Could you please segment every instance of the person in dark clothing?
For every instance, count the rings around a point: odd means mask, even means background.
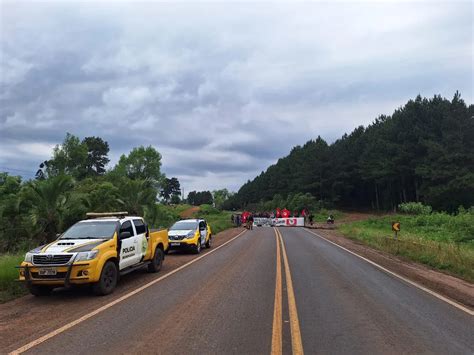
[[[330,224],[334,224],[334,217],[331,213],[327,219],[327,223]]]
[[[254,220],[253,215],[250,215],[247,220],[247,228],[250,230],[254,229],[253,228],[253,224]]]
[[[314,216],[315,215],[311,214],[309,216],[309,222],[312,227],[313,224]]]

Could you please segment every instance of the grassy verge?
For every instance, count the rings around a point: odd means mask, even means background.
[[[199,212],[195,213],[196,218],[205,218],[211,227],[213,235],[214,235],[226,229],[234,227],[231,221],[231,212],[218,210],[208,205],[201,205]]]
[[[12,254],[0,255],[0,303],[3,303],[7,301],[22,295],[26,293],[25,286],[15,281],[18,277],[18,269],[15,269],[15,266],[18,266],[24,258],[24,253],[11,255]]]
[[[405,257],[411,260],[425,264],[437,269],[445,271],[474,283],[474,238],[471,223],[474,223],[474,216],[463,215],[453,216],[441,213],[434,214],[414,216],[402,215],[395,215],[371,218],[367,220],[348,223],[340,226],[339,230],[349,238],[358,240],[372,247],[386,252]],[[400,221],[402,229],[396,241],[391,231],[391,221]]]
[[[326,223],[328,216],[332,214],[334,217],[336,221],[338,221],[342,219],[345,215],[343,212],[337,210],[333,210],[321,209],[314,213],[314,217],[313,222],[316,223]]]

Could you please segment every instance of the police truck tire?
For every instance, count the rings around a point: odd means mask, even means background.
[[[31,285],[28,287],[31,294],[37,297],[46,296],[50,295],[53,289],[53,287],[44,285]]]
[[[212,235],[210,235],[208,240],[205,245],[207,249],[211,248],[212,244]]]
[[[153,259],[152,259],[150,264],[148,264],[148,272],[155,273],[160,271],[164,257],[164,253],[162,249],[158,247],[157,247],[154,254]]]
[[[115,263],[111,261],[107,261],[104,266],[101,273],[99,281],[93,285],[93,292],[97,295],[106,295],[112,293],[116,286],[118,279],[118,272],[117,267]]]

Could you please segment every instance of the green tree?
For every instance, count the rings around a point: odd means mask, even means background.
[[[203,204],[207,204],[212,205],[213,203],[213,199],[212,195],[210,191],[202,191],[198,192],[194,191],[192,191],[188,194],[187,201],[188,203],[195,206],[199,206]]]
[[[167,202],[168,202],[173,199],[172,203],[179,203],[180,199],[181,191],[179,180],[175,177],[172,178],[166,178],[164,179],[162,184],[162,188],[160,192],[160,196]]]
[[[24,186],[21,192],[21,204],[27,206],[29,211],[29,215],[32,225],[37,228],[37,235],[40,242],[48,242],[55,238],[56,233],[61,232],[64,226],[64,222],[69,209],[76,208],[77,200],[71,198],[71,194],[74,186],[73,180],[70,176],[60,175],[51,177],[43,181],[33,181]]]
[[[104,175],[106,171],[105,168],[109,161],[108,156],[109,151],[109,147],[108,143],[99,137],[85,137],[82,142],[82,143],[86,145],[88,154],[87,155],[85,168],[87,176],[93,176]]]
[[[11,176],[7,173],[0,173],[0,252],[3,250],[15,250],[17,245],[22,241],[18,237],[26,234],[26,231],[23,226],[22,216],[19,209],[19,194],[21,187],[21,178],[18,176]]]
[[[225,202],[230,198],[232,194],[226,189],[221,189],[219,190],[214,190],[212,193],[215,205],[216,208],[221,209],[223,208]]]
[[[47,161],[47,166],[46,170],[48,176],[70,175],[77,179],[83,178],[86,174],[86,164],[88,157],[88,150],[87,145],[81,142],[79,138],[69,133],[67,133],[66,137],[61,145],[57,145],[53,150],[53,156],[51,160]]]
[[[133,148],[129,155],[122,155],[114,169],[114,174],[127,177],[134,180],[149,180],[156,184],[160,184],[164,177],[161,173],[161,154],[156,149],[151,146],[145,147],[141,146],[137,148]]]
[[[123,209],[133,215],[143,216],[145,208],[156,203],[157,192],[150,180],[140,180],[122,179],[119,185],[120,202],[123,207]]]

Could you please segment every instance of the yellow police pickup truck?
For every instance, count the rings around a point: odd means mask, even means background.
[[[178,221],[171,226],[168,233],[169,243],[169,250],[182,249],[190,250],[199,255],[202,247],[211,248],[212,242],[212,233],[211,228],[205,219],[187,219]]]
[[[75,224],[51,243],[37,248],[26,253],[25,260],[19,267],[20,281],[24,281],[32,294],[38,296],[47,295],[56,287],[61,287],[79,284],[91,284],[94,292],[99,295],[104,295],[112,293],[120,276],[146,266],[149,272],[158,272],[161,268],[165,252],[168,248],[168,236],[166,230],[156,231],[150,231],[143,218],[139,217],[128,216],[128,212],[115,212],[113,213],[87,213],[88,220],[83,220]]]

